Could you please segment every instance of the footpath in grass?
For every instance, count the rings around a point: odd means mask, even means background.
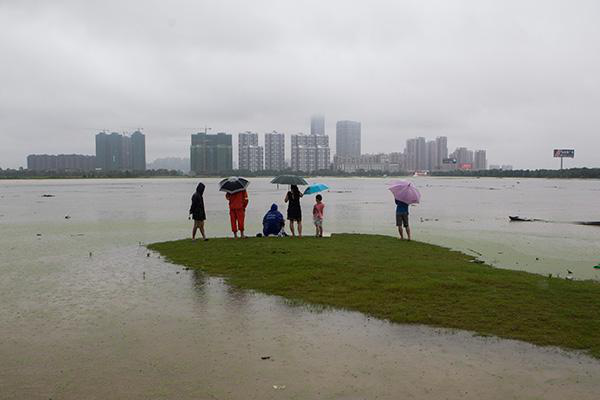
[[[584,351],[600,359],[600,283],[589,281],[568,281],[524,272],[499,269],[471,262],[473,258],[462,253],[419,242],[409,242],[386,236],[345,234],[324,238],[252,238],[244,240],[212,239],[207,242],[184,240],[152,244],[148,246],[174,263],[201,270],[209,275],[225,277],[230,285],[309,303],[356,311],[398,323],[416,323],[473,331],[481,334],[521,340],[540,345],[552,345]]]

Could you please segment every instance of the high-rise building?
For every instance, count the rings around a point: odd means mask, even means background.
[[[131,166],[134,171],[142,171],[146,170],[146,162],[145,139],[145,135],[139,131],[135,131],[131,136]]]
[[[448,158],[448,154],[447,137],[443,136],[441,136],[436,138],[437,152],[437,158],[435,163],[434,164],[434,169],[442,169],[444,165],[443,162],[444,159]]]
[[[484,150],[476,150],[474,154],[474,158],[473,169],[478,170],[486,170],[487,168],[486,151]]]
[[[427,148],[426,139],[423,137],[417,137],[416,140],[416,158],[417,170],[423,171],[428,169]]]
[[[336,124],[336,155],[343,157],[357,157],[361,155],[361,123],[354,121],[338,121]]]
[[[407,140],[405,150],[404,152],[407,171],[416,171],[417,169],[416,154],[417,140],[413,138]]]
[[[449,157],[456,159],[459,168],[463,168],[469,169],[473,168],[474,156],[472,151],[464,147],[458,147]]]
[[[116,132],[109,134],[102,132],[96,135],[96,167],[104,171],[134,170],[141,171],[145,171],[145,137],[141,132],[137,131],[131,137],[120,134]]]
[[[123,150],[122,135],[116,132],[112,132],[111,134],[106,134],[104,131],[96,135],[96,156],[97,168],[103,171],[117,171],[123,169],[123,164],[122,154]]]
[[[438,155],[438,149],[437,142],[433,140],[432,141],[428,141],[426,145],[427,149],[427,170],[430,171],[437,169]]]
[[[258,145],[258,133],[248,132],[239,133],[238,138],[238,169],[246,171],[254,172],[263,170],[263,157],[264,159],[263,147]]]
[[[271,133],[265,133],[265,169],[271,171],[280,171],[285,169],[285,134],[274,131]]]
[[[27,156],[27,169],[34,171],[94,171],[96,164],[96,157],[90,155],[68,154],[51,155],[43,154],[33,154]]]
[[[307,173],[319,170],[326,170],[330,168],[330,158],[329,137],[324,135],[311,135],[297,134],[291,136],[291,166],[292,170],[305,172]]]
[[[311,135],[325,135],[325,119],[323,115],[313,115],[311,118]]]
[[[203,133],[192,134],[191,138],[190,157],[191,171],[197,174],[213,174],[231,171],[233,169],[232,142],[232,136],[223,132],[215,134],[209,134],[202,132]]]
[[[406,167],[407,171],[423,171],[429,169],[429,157],[428,146],[425,137],[418,137],[416,138],[408,139],[406,143],[405,153]]]
[[[122,134],[121,139],[121,162],[120,169],[125,170],[132,170],[132,145],[131,138]]]

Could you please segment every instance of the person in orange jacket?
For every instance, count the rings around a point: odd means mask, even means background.
[[[226,193],[226,198],[229,202],[230,217],[232,230],[234,238],[238,238],[238,231],[239,229],[241,238],[245,238],[244,232],[245,210],[249,202],[248,198],[248,194],[246,190],[232,194]]]

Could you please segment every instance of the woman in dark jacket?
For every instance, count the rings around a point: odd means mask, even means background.
[[[290,229],[293,237],[295,237],[294,221],[297,223],[298,231],[298,237],[302,237],[302,215],[301,210],[300,199],[303,195],[299,190],[296,185],[292,185],[291,190],[287,193],[285,198],[285,202],[288,203],[287,218],[290,222]]]
[[[199,229],[203,239],[208,240],[205,235],[204,222],[206,219],[205,209],[204,207],[203,194],[205,189],[205,185],[200,182],[197,187],[195,192],[192,197],[192,201],[189,213],[192,217],[194,221],[194,224],[192,234],[192,240],[195,240],[196,233],[198,229]]]

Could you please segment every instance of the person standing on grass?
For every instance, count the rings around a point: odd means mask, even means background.
[[[404,239],[403,232],[403,226],[406,231],[408,240],[411,241],[411,234],[409,226],[409,206],[408,204],[398,200],[395,200],[396,206],[396,225],[398,228],[399,236],[400,234],[400,239]]]
[[[316,202],[313,208],[313,220],[316,230],[316,237],[323,237],[323,226],[324,210],[325,206],[322,202],[322,197],[319,193],[316,197]]]
[[[226,198],[229,202],[230,218],[232,231],[234,235],[234,238],[238,239],[238,230],[239,230],[241,238],[245,238],[244,230],[245,216],[245,210],[249,202],[248,198],[248,194],[246,190],[245,190],[232,194],[228,193],[226,194]]]
[[[296,185],[291,185],[291,189],[287,193],[285,198],[285,202],[288,203],[287,218],[290,222],[290,229],[293,237],[295,237],[294,221],[296,222],[298,230],[298,237],[301,238],[302,236],[302,215],[301,210],[300,199],[303,195],[299,190]]]
[[[205,189],[205,185],[200,182],[197,186],[196,190],[192,197],[191,202],[191,206],[189,211],[189,215],[193,218],[194,222],[192,233],[192,240],[195,240],[197,231],[199,229],[204,241],[208,240],[205,234],[204,224],[206,217],[203,198],[203,194]]]

